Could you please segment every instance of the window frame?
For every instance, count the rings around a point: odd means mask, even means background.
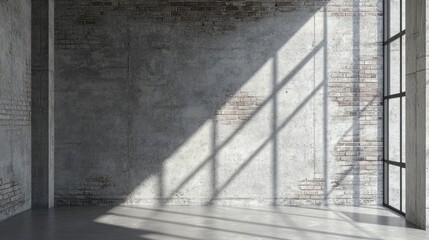
[[[403,112],[405,111],[405,107],[403,103],[403,98],[406,102],[406,97],[405,86],[403,86],[403,74],[405,70],[403,62],[404,42],[406,32],[403,23],[403,10],[405,7],[405,0],[399,0],[399,32],[397,32],[392,36],[390,36],[390,15],[391,11],[390,0],[383,0],[383,7],[384,12],[383,19],[383,101],[383,183],[383,205],[388,208],[400,214],[405,216],[405,209],[403,209],[403,184],[405,179],[403,179],[403,172],[406,168],[406,163],[403,161],[405,157],[402,153],[405,146],[403,142],[403,121],[405,121]],[[390,130],[389,125],[389,102],[393,99],[399,99],[399,145],[399,161],[394,161],[393,159],[389,159],[389,134]],[[397,41],[399,41],[399,93],[390,94],[391,72],[391,45]],[[400,191],[399,202],[399,208],[395,207],[390,204],[389,191],[390,183],[391,185],[390,179],[389,168],[392,167],[399,167],[399,187]]]

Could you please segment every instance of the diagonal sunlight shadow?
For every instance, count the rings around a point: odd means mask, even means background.
[[[359,110],[359,113],[365,112],[370,107],[374,105],[372,105],[376,100],[380,99],[377,97],[375,97],[371,99],[369,103],[365,105],[362,109]],[[345,137],[346,137],[347,134],[350,133],[351,129],[352,131],[354,127],[352,124],[341,136],[340,138],[337,142],[337,144]],[[359,115],[357,115],[357,117],[362,117]]]
[[[157,197],[158,203],[162,205],[168,203],[172,200],[178,199],[173,197],[177,194],[180,194],[179,190],[181,190],[196,174],[200,173],[203,167],[207,166],[208,163],[211,164],[212,171],[211,174],[211,184],[213,194],[216,188],[216,165],[217,163],[216,156],[221,148],[222,149],[234,138],[235,134],[225,141],[218,147],[215,141],[217,133],[216,123],[213,119],[212,140],[212,147],[211,152],[208,157],[204,156],[203,159],[206,159],[203,163],[193,166],[196,170],[187,177],[185,176],[185,180],[177,180],[183,183],[171,191],[168,191],[167,192],[163,185],[168,184],[162,179],[166,177],[165,170],[163,164],[160,165],[158,170],[157,170],[158,186],[159,189]],[[264,101],[263,106],[256,108],[256,113],[252,112],[250,119],[246,119],[238,128],[235,133],[240,132],[255,115],[260,109],[266,105],[266,102]],[[156,158],[164,162],[169,157],[158,156],[157,154]],[[273,97],[279,90],[278,90],[270,94],[267,100],[270,101]],[[295,68],[288,73],[292,76],[296,74]],[[284,46],[290,39],[289,37],[285,42],[279,45]],[[167,144],[168,148],[173,148],[169,146],[171,144]],[[181,148],[176,147],[174,151]],[[171,184],[172,189],[173,188],[175,184]],[[282,83],[278,85],[283,85],[287,83]],[[188,137],[181,139],[190,139]],[[314,49],[314,45],[312,45],[312,49]],[[207,121],[211,121],[209,117]],[[168,155],[173,157],[173,154]],[[225,103],[226,99],[222,101]],[[194,170],[188,169],[192,172]],[[324,5],[325,3],[321,4]]]
[[[156,212],[175,214],[179,215],[192,216],[204,218],[210,218],[229,221],[236,221],[251,224],[265,224],[258,222],[246,221],[239,219],[226,218],[222,217],[203,215],[186,212],[175,211],[168,209],[169,210],[162,208],[151,208],[128,206],[121,206],[121,207],[134,209],[137,210],[142,210]],[[270,211],[259,209],[248,208],[238,207],[233,207],[227,206],[229,207],[221,206],[224,208],[229,208],[234,209],[245,210],[256,211],[279,215],[290,215],[299,217],[312,218],[337,221],[343,221],[340,219],[330,218],[326,217],[322,217],[307,215],[290,213],[286,213],[279,211]],[[278,225],[267,224],[270,226],[277,226],[282,227],[284,226]],[[114,209],[113,209],[108,212],[114,211]],[[278,210],[278,208],[275,209]]]
[[[342,219],[347,222],[354,227],[360,231],[370,236],[375,234],[369,231],[365,228],[362,227],[355,223],[358,222],[359,222],[352,218],[347,217],[347,215],[343,213],[345,212],[334,210],[336,209],[330,209],[334,214],[338,216]],[[380,217],[378,214],[376,217]]]
[[[221,187],[217,190],[215,195],[213,196],[209,202],[210,205],[212,202],[221,191],[225,189],[242,170],[256,157],[258,153],[262,150],[270,143],[272,139],[278,131],[282,130],[290,121],[302,108],[305,104],[307,104],[310,99],[323,87],[324,83],[320,83],[302,102],[286,119],[280,126],[275,129],[277,131],[273,131],[269,137],[252,153],[250,157],[241,164],[238,168]]]
[[[204,34],[192,32],[196,25],[192,23],[162,24],[159,31],[150,28],[142,33],[134,30],[150,24],[140,19],[129,19],[120,11],[114,13],[121,16],[100,17],[102,21],[101,27],[95,24],[96,33],[91,34],[90,38],[107,38],[105,44],[112,50],[98,49],[72,51],[61,49],[58,61],[61,70],[57,72],[61,83],[58,87],[59,105],[65,104],[65,108],[59,111],[59,130],[58,159],[78,159],[87,165],[83,167],[71,160],[56,166],[65,176],[58,180],[58,204],[73,205],[80,201],[86,204],[106,199],[103,203],[133,194],[139,184],[151,178],[159,178],[158,194],[153,194],[152,201],[164,197],[165,185],[171,183],[161,182],[166,175],[163,166],[166,160],[190,138],[206,120],[212,118],[218,107],[226,102],[229,95],[237,92],[279,48],[289,43],[302,28],[327,1],[312,3],[303,10],[298,7],[277,7],[274,1],[267,1],[276,6],[270,15],[246,22],[232,20],[227,27],[232,27],[220,34],[216,27],[224,22],[200,22]],[[81,194],[76,199],[73,190],[80,191],[88,186],[84,179],[79,179],[69,170],[75,167],[84,168],[82,175],[89,178],[93,176],[103,176],[113,184],[99,191],[90,189],[88,194]],[[114,67],[124,72],[124,76],[107,76],[103,72]],[[183,112],[189,105],[200,108],[197,117]],[[188,102],[190,95],[197,95],[202,102],[196,104]],[[191,31],[181,42],[176,39],[180,31]],[[93,55],[97,54],[105,59],[102,63],[94,62]],[[117,171],[127,172],[119,177],[113,175],[112,167]],[[81,109],[73,109],[79,105],[70,103],[89,102]],[[91,103],[87,98],[96,98],[101,101]],[[64,124],[71,119],[75,119],[78,123]],[[106,118],[101,124],[93,118]],[[277,8],[288,8],[286,12],[278,11]],[[293,19],[293,24],[286,23],[285,19]],[[122,101],[129,101],[128,106],[122,106]],[[122,188],[121,183],[127,181],[127,187]],[[185,124],[179,124],[184,120],[192,120]],[[190,64],[201,64],[198,69]],[[224,49],[232,51],[225,56]],[[81,27],[92,30],[94,26]],[[215,82],[221,86],[212,88]],[[207,93],[211,98],[202,98]],[[106,158],[111,165],[106,167]],[[73,186],[67,182],[77,182]],[[83,81],[89,78],[95,81]],[[166,121],[159,122],[159,117]],[[72,9],[77,6],[71,3]],[[126,129],[118,128],[127,125]]]
[[[225,141],[216,148],[214,152],[201,163],[193,172],[193,173],[186,177],[169,195],[164,201],[163,204],[167,203],[169,199],[170,199],[189,181],[207,164],[208,164],[213,157],[215,157],[216,153],[223,148],[230,142],[231,142],[236,135],[252,120],[259,111],[270,102],[272,97],[277,93],[299,72],[301,68],[311,60],[315,53],[316,53],[323,47],[323,43],[319,43],[293,70],[289,73],[277,87],[271,95],[260,104],[260,105],[245,122],[238,127]],[[319,85],[318,90],[323,86]],[[307,101],[310,99],[308,98],[305,100]]]
[[[205,226],[186,223],[168,220],[159,219],[150,217],[132,216],[124,214],[114,213],[109,213],[102,215],[105,216],[114,216],[128,218],[136,219],[140,220],[144,220],[152,222],[158,222],[168,224],[177,225],[194,228],[205,229],[215,231],[231,233],[248,236],[251,237],[259,237],[265,239],[286,240],[290,240],[287,238],[280,238],[278,237],[259,234],[233,230],[226,229],[214,227]]]
[[[331,188],[327,193],[328,197],[334,190],[335,192],[336,187],[338,186],[346,179],[359,163],[358,162],[360,161],[353,161],[353,165],[341,173],[341,179],[340,177],[337,181],[336,179],[336,185],[332,186]],[[363,112],[367,111],[368,108],[371,107],[374,102],[374,101],[378,99],[378,97],[373,97],[370,102],[361,109],[358,110],[359,114],[354,118],[361,118],[360,114]],[[339,140],[337,141],[337,145],[341,142],[343,138],[347,136],[350,132],[356,128],[356,127],[353,123],[341,136]],[[355,149],[356,148],[360,148],[360,146],[357,146],[353,148]],[[375,146],[376,149],[379,146]],[[352,133],[355,134],[355,133],[356,132]],[[354,139],[354,134],[353,137]]]
[[[246,210],[259,212],[264,213],[268,213],[272,214],[281,215],[285,214],[299,217],[312,218],[321,219],[325,220],[342,221],[341,219],[338,219],[326,217],[321,217],[309,215],[300,214],[290,213],[284,213],[275,211],[271,211],[262,209],[251,208],[241,207],[232,207],[228,206],[231,208],[236,209],[241,209]],[[296,207],[298,206],[294,206],[292,207]]]
[[[244,23],[228,22],[231,28],[224,32],[211,32],[206,22],[202,23],[201,32],[192,32],[195,23],[160,23],[159,30],[152,30],[159,25],[142,32],[134,31],[149,24],[137,18],[129,19],[119,11],[115,13],[121,16],[111,18],[101,17],[100,36],[108,37],[107,45],[115,43],[109,54],[97,49],[89,51],[121,63],[118,69],[124,69],[126,86],[126,98],[130,101],[125,108],[126,114],[108,116],[116,123],[99,128],[109,129],[108,137],[104,139],[105,131],[91,131],[83,136],[85,140],[72,138],[77,135],[69,126],[60,136],[67,135],[71,145],[58,150],[64,154],[59,158],[72,159],[82,157],[80,161],[89,165],[81,166],[84,176],[90,180],[97,179],[106,180],[107,187],[97,189],[96,183],[84,180],[78,180],[73,184],[75,176],[67,169],[72,169],[76,163],[62,164],[59,172],[66,171],[65,176],[58,185],[65,196],[63,204],[109,204],[117,202],[127,204],[143,204],[155,202],[162,205],[176,201],[189,201],[185,196],[181,195],[185,186],[192,186],[197,174],[204,175],[204,201],[218,195],[216,172],[222,159],[217,158],[217,154],[237,138],[261,110],[275,100],[282,89],[326,44],[326,33],[320,43],[318,42],[322,36],[316,29],[316,14],[331,1],[307,2],[300,7],[291,7],[287,11],[277,10],[278,4],[271,1],[275,6],[272,15]],[[289,48],[305,38],[305,45],[298,45],[305,50],[283,66],[274,64],[273,74],[277,74],[276,68],[283,72],[281,76],[270,77],[264,74],[264,80],[273,81],[273,86],[263,96],[262,104],[253,111],[251,116],[228,130],[228,135],[223,132],[222,141],[216,142],[216,136],[221,135],[212,117],[220,105],[227,103],[229,94],[234,94],[249,82],[267,62],[271,61],[282,48]],[[173,160],[187,161],[185,157],[175,155],[199,129],[203,124],[213,120],[212,148],[197,158],[191,159],[193,163],[170,183],[169,165]],[[71,55],[59,63],[72,66],[59,74],[64,82],[58,90],[65,95],[70,93],[70,82],[78,83],[83,82],[81,87],[74,87],[91,93],[101,81],[97,71],[91,68],[91,60],[76,63]],[[126,117],[127,129],[120,129],[126,131],[125,157],[121,151],[118,155],[109,155],[109,150],[100,154],[100,150],[108,150],[102,144],[114,140],[114,150],[119,149],[123,150],[121,136],[113,138],[117,125],[122,125],[121,119]],[[273,201],[275,201],[277,193],[277,166],[277,158],[273,155],[272,166]],[[277,112],[280,108],[275,102],[272,109],[271,138],[276,142]],[[95,142],[96,148],[83,144],[91,134],[101,140]],[[193,104],[188,97],[182,95],[194,95],[203,96],[202,103]],[[109,84],[102,89],[118,88],[121,96],[122,86],[112,85],[113,79],[107,79]],[[98,114],[85,114],[98,117],[103,114],[103,106],[93,109],[87,108]],[[175,38],[182,30],[192,35],[181,40]],[[281,150],[279,143],[273,143],[273,154]],[[221,49],[231,50],[231,54],[215,54]],[[92,83],[81,81],[84,77],[98,79]],[[82,70],[75,76],[69,72],[75,67]],[[108,69],[111,63],[107,61],[99,65],[104,69]],[[87,127],[73,126],[80,132],[84,132]],[[119,29],[118,33],[104,34],[111,29]],[[220,69],[228,73],[213,77]],[[308,32],[314,33],[314,39],[307,41],[313,37],[302,34]],[[206,177],[206,166],[211,167],[210,175]],[[125,172],[116,178],[112,172]],[[202,63],[198,70],[191,64]],[[117,40],[122,40],[126,44],[116,45]],[[123,97],[111,98],[120,103]],[[112,23],[112,28],[102,25],[107,23]],[[324,11],[331,15],[331,10],[325,8]],[[164,122],[158,123],[158,118],[162,118]],[[179,67],[171,68],[176,62]],[[227,45],[223,44],[223,40],[228,40]],[[86,95],[79,92],[77,97]],[[59,193],[60,204],[63,196]],[[96,39],[99,35],[90,35]],[[270,88],[270,83],[263,87]],[[181,64],[183,60],[188,63]],[[68,109],[68,114],[73,112]]]
[[[135,219],[159,222],[170,224],[178,225],[195,228],[200,228],[217,231],[226,232],[256,237],[261,237],[265,239],[277,239],[279,240],[287,238],[280,238],[272,236],[265,235],[252,233],[233,230],[215,227],[211,227],[198,225],[187,223],[175,221],[160,219],[151,217],[133,216],[121,213],[114,213],[110,212],[105,215],[111,215],[121,217],[131,218]],[[296,227],[292,227],[275,225],[249,222],[245,221],[238,221],[233,219],[210,217],[213,219],[232,222],[238,222],[248,224],[263,226],[277,228],[292,230],[303,232],[317,233],[320,234],[336,236],[352,238],[359,239],[377,239],[379,238],[365,237],[347,234],[342,234],[338,233],[321,231],[317,230]],[[201,217],[205,218],[204,216]]]
[[[287,224],[291,225],[293,228],[297,228],[295,223],[292,218],[288,217],[290,216],[286,214],[282,214],[281,217],[282,221]],[[298,228],[296,234],[296,235],[300,235],[302,239],[310,239],[310,238],[307,233],[307,231],[299,231]],[[279,209],[275,209],[281,213],[284,213]]]

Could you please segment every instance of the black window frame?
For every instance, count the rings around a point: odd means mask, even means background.
[[[404,132],[402,127],[404,119],[403,118],[403,112],[405,111],[405,107],[403,103],[404,98],[406,102],[406,97],[405,86],[403,86],[403,71],[405,71],[403,62],[404,42],[406,32],[403,22],[403,9],[405,9],[405,0],[400,0],[399,15],[399,32],[395,32],[394,35],[390,36],[390,6],[391,0],[383,0],[383,7],[384,11],[383,20],[383,74],[383,154],[383,205],[388,208],[404,216],[405,216],[405,209],[403,209],[403,191],[402,187],[405,179],[403,179],[403,172],[406,168],[406,163],[403,161],[405,157],[402,153],[405,146],[402,140]],[[399,131],[399,153],[400,157],[399,161],[394,161],[393,159],[389,159],[389,110],[389,103],[391,99],[399,99],[400,122]],[[399,92],[392,94],[390,92],[391,73],[390,68],[396,66],[390,66],[390,59],[391,61],[390,50],[391,44],[397,41],[399,41],[399,66],[400,70],[399,79]],[[389,186],[394,183],[390,183],[389,170],[390,166],[399,167],[399,184],[400,193],[399,200],[399,208],[392,206],[389,202]]]

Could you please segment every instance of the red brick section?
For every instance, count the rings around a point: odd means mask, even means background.
[[[322,178],[315,178],[313,179],[308,179],[301,181],[298,185],[298,186],[301,193],[296,197],[301,200],[301,199],[306,200],[304,199],[311,200],[315,200],[315,202],[319,203],[323,200],[324,192],[324,179]]]
[[[335,172],[331,173],[331,181],[327,184],[328,188],[325,194],[324,187],[324,179],[319,177],[304,180],[298,185],[299,193],[291,196],[292,204],[322,204],[326,193],[328,198],[328,203],[342,205],[379,204],[382,198],[381,185],[383,140],[381,135],[382,131],[382,118],[383,108],[381,104],[382,100],[381,84],[382,74],[382,60],[381,56],[361,55],[356,65],[348,65],[337,68],[330,73],[328,87],[329,101],[337,104],[337,111],[330,113],[335,121],[351,125],[336,144],[334,150],[334,163],[337,168]],[[361,134],[369,129],[370,134]]]
[[[381,103],[381,94],[380,79],[382,72],[382,58],[378,56],[360,56],[359,63],[355,64],[358,66],[343,66],[330,73],[329,86],[329,99],[338,104],[340,112],[336,114],[337,119],[342,120],[349,120],[355,117],[359,117],[359,125],[377,125],[381,119],[382,108]]]
[[[263,101],[263,98],[259,97],[258,98],[254,92],[241,91],[236,94],[230,97],[228,101],[218,110],[216,114],[216,118],[220,124],[227,125],[240,125],[244,123],[260,105]]]
[[[329,86],[329,98],[338,104],[338,111],[335,116],[338,120],[352,123],[353,128],[348,129],[337,143],[335,147],[335,157],[339,170],[332,176],[333,182],[334,196],[337,201],[343,201],[344,204],[360,204],[377,203],[375,199],[381,200],[381,188],[378,184],[382,173],[382,116],[383,108],[381,104],[382,100],[381,84],[382,68],[382,58],[377,56],[369,56],[361,55],[358,63],[354,66],[345,66],[332,73]],[[366,129],[372,134],[362,134]]]

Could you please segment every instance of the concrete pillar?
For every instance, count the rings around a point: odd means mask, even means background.
[[[429,206],[429,116],[427,115],[426,125],[426,129],[428,129],[426,132],[426,143],[427,141],[426,148],[426,206]],[[427,2],[426,4],[426,49],[429,49],[429,35],[428,37],[429,31],[429,5]],[[426,91],[428,94],[429,90],[429,86],[428,82],[429,76],[429,71],[426,71]],[[426,113],[428,113],[429,111],[429,96],[426,96]],[[426,57],[426,69],[429,69],[429,61],[428,57]],[[429,210],[427,207],[426,212],[426,219],[428,219],[429,214]],[[429,225],[429,221],[426,220],[426,229],[428,229]],[[427,52],[426,56],[428,56]]]
[[[426,29],[426,0],[415,0],[411,1],[406,1],[406,219],[421,228],[426,229],[426,121]]]
[[[32,207],[48,208],[54,206],[54,0],[33,0],[32,3]]]

